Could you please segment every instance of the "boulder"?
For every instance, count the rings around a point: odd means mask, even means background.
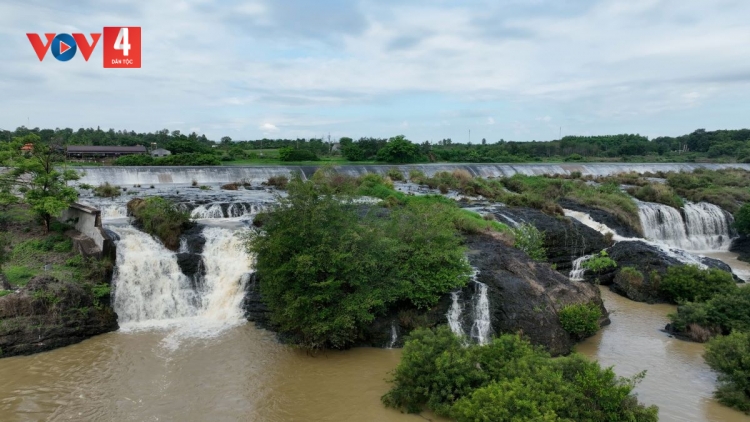
[[[581,256],[597,253],[609,246],[605,240],[602,234],[574,219],[560,216],[551,216],[536,209],[507,207],[495,209],[493,213],[498,221],[509,222],[508,217],[517,223],[527,223],[531,224],[544,233],[544,246],[546,250],[548,262],[555,265],[558,271],[567,274],[572,267],[572,261]]]
[[[735,239],[734,239],[730,247],[730,252],[739,253],[738,260],[750,263],[750,236],[741,236]]]
[[[60,281],[48,276],[38,276],[29,281],[27,285],[18,292],[0,298],[0,340],[1,357],[32,354],[77,343],[93,336],[118,329],[117,316],[109,305],[109,298],[95,298],[90,290],[77,283]]]
[[[660,276],[664,275],[670,266],[685,265],[682,261],[666,253],[658,247],[641,241],[622,241],[607,250],[610,257],[618,263],[617,268],[608,272],[596,276],[601,284],[610,286],[611,290],[634,301],[650,303],[662,302],[658,289],[658,283],[651,279],[654,272]],[[723,262],[712,258],[700,257],[700,262],[710,268],[715,268],[732,273],[731,268]],[[621,273],[624,267],[632,267],[642,275],[642,281],[636,277],[627,277]],[[736,281],[741,281],[737,276],[733,274]],[[586,274],[586,279],[590,280],[591,275]]]
[[[601,326],[609,323],[608,314],[603,304],[598,288],[588,283],[571,281],[565,276],[553,270],[549,264],[532,261],[522,252],[489,235],[473,235],[466,238],[470,249],[469,260],[478,271],[476,280],[487,285],[492,329],[495,334],[522,332],[532,343],[544,346],[554,355],[568,354],[576,342],[562,327],[557,314],[566,305],[593,303],[600,307],[602,311]],[[471,290],[463,293],[471,295]]]
[[[272,326],[270,322],[270,310],[264,302],[260,290],[260,280],[256,272],[250,274],[246,284],[246,293],[242,305],[246,317],[248,321],[254,322],[257,327],[267,329],[272,329]]]

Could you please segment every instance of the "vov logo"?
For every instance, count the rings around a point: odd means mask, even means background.
[[[141,68],[141,27],[103,27],[103,34],[103,68]],[[83,33],[63,34],[45,33],[46,44],[38,34],[26,33],[28,38],[39,60],[43,61],[49,49],[56,60],[64,62],[71,60],[79,50],[85,61],[88,61],[102,35],[102,33],[90,33],[91,43]]]

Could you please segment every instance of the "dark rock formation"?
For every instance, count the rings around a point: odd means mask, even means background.
[[[666,254],[657,247],[640,241],[629,241],[625,242],[619,242],[607,250],[610,257],[618,263],[617,268],[599,275],[586,274],[587,281],[592,281],[592,278],[596,278],[598,282],[604,285],[610,285],[611,290],[632,300],[640,302],[655,303],[663,301],[658,292],[658,280],[652,280],[652,275],[664,276],[669,266],[684,265],[684,263],[673,257]],[[732,273],[731,268],[723,262],[715,259],[703,257],[700,261],[710,268],[716,268]],[[620,275],[623,267],[632,267],[643,275],[641,282],[636,280]],[[741,280],[733,274],[737,282]]]
[[[250,276],[246,284],[246,293],[242,305],[246,318],[260,328],[268,329],[272,329],[270,321],[270,311],[265,303],[263,302],[260,290],[260,279],[254,271]]]
[[[202,255],[206,240],[202,234],[203,226],[197,225],[185,231],[181,236],[181,240],[186,246],[186,251],[181,251],[176,255],[178,264],[181,270],[190,280],[194,289],[201,287],[202,281],[205,274],[205,268],[203,264]]]
[[[561,199],[557,202],[565,209],[568,209],[574,211],[583,212],[589,214],[593,220],[601,224],[604,224],[616,232],[620,236],[633,238],[642,236],[637,230],[629,225],[622,222],[615,216],[606,211],[594,208],[587,207],[569,199]]]
[[[734,252],[739,254],[738,259],[742,261],[750,263],[750,236],[740,236],[733,241],[730,247],[730,251]]]
[[[0,356],[4,357],[36,353],[77,343],[93,336],[118,329],[117,316],[109,306],[109,297],[98,298],[88,289],[77,283],[63,282],[49,276],[38,276],[29,281],[27,285],[18,292],[0,298]]]
[[[549,262],[556,265],[557,269],[567,275],[572,267],[572,261],[581,256],[596,253],[609,246],[606,242],[602,234],[571,218],[551,216],[544,213],[539,210],[530,208],[508,208],[496,208],[493,213],[499,221],[507,222],[507,216],[520,223],[524,222],[532,224],[539,230],[544,232],[545,240],[544,244]]]
[[[575,342],[562,327],[557,314],[565,305],[588,303],[596,303],[602,310],[601,325],[609,323],[608,314],[604,307],[597,287],[587,283],[575,282],[555,271],[547,264],[532,261],[523,253],[488,235],[476,235],[466,238],[470,250],[469,259],[472,265],[479,270],[478,280],[488,286],[492,328],[495,333],[511,333],[522,332],[532,343],[545,346],[553,355],[565,354],[570,352]]]

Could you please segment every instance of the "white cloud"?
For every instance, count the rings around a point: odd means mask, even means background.
[[[487,125],[494,125],[495,123],[495,119],[492,117],[488,117],[487,120]]]
[[[279,128],[275,125],[271,123],[264,123],[258,128],[261,130],[265,133],[269,133],[278,132]]]

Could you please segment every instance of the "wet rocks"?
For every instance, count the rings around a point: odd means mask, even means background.
[[[597,287],[587,283],[571,281],[563,275],[553,270],[548,264],[535,262],[529,259],[527,255],[488,235],[475,235],[467,237],[467,243],[470,250],[469,259],[472,265],[479,270],[477,279],[488,286],[488,292],[493,333],[523,333],[533,344],[544,345],[554,356],[569,353],[575,343],[574,339],[563,329],[557,314],[565,305],[594,303],[602,309],[601,325],[607,324],[609,320]]]
[[[118,329],[117,316],[109,305],[109,296],[97,297],[93,291],[77,283],[60,281],[49,276],[39,276],[30,280],[28,284],[17,292],[0,298],[0,357],[31,354],[77,343],[93,336]]]
[[[734,252],[739,254],[738,260],[742,261],[750,263],[750,236],[740,236],[733,241],[730,247],[730,251]]]
[[[250,274],[246,284],[246,293],[242,305],[247,320],[255,323],[259,328],[272,329],[270,318],[270,310],[264,302],[260,290],[260,281],[257,273],[254,272]]]
[[[528,208],[512,208],[508,207],[495,210],[494,214],[498,221],[508,222],[507,217],[511,218],[515,221],[520,223],[525,222],[531,224],[544,233],[545,240],[544,244],[547,254],[548,262],[555,265],[558,270],[566,274],[571,270],[573,260],[581,256],[597,253],[609,246],[605,240],[602,234],[571,218],[556,216],[551,216],[536,209]]]

